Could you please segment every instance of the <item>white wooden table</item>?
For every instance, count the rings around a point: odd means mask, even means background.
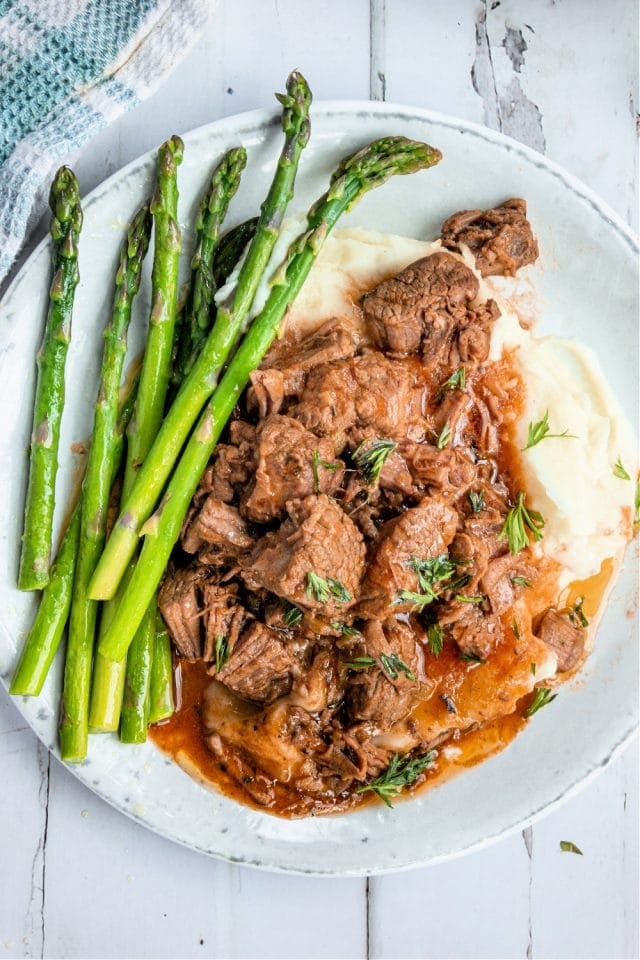
[[[637,958],[638,766],[635,745],[576,798],[535,826],[464,859],[402,875],[366,880],[315,880],[263,874],[208,859],[146,832],[96,798],[42,748],[4,693],[0,698],[0,956],[63,958],[231,957]],[[317,99],[372,98],[415,104],[486,123],[546,153],[588,183],[630,222],[636,217],[636,2],[630,0],[268,0],[220,0],[213,22],[201,42],[155,97],[100,134],[76,163],[83,192],[174,131],[179,133],[221,116],[273,103],[271,95],[294,65],[304,70]],[[582,857],[560,852],[559,840],[572,840],[585,852]]]

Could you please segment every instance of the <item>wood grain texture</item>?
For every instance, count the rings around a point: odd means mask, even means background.
[[[126,957],[377,957],[468,958],[638,957],[638,766],[636,749],[630,749],[583,792],[533,827],[462,859],[401,875],[366,880],[326,881],[268,875],[209,860],[144,831],[90,793],[42,749],[4,694],[0,699],[0,759],[8,786],[0,793],[0,877],[0,957]],[[308,77],[317,99],[370,97],[419,105],[484,123],[545,152],[602,194],[624,218],[636,220],[637,3],[623,0],[501,0],[220,0],[211,28],[161,91],[97,136],[75,163],[84,192],[168,135],[243,110],[271,104],[288,70],[298,65]],[[560,840],[574,841],[584,856],[560,852]]]

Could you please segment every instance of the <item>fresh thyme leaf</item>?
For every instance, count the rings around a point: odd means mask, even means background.
[[[383,669],[392,680],[396,680],[401,672],[410,680],[415,682],[416,676],[410,669],[406,663],[402,660],[395,651],[390,654],[381,654],[379,658]]]
[[[412,759],[408,756],[401,757],[398,753],[394,755],[386,770],[379,776],[364,786],[357,789],[355,793],[363,793],[372,790],[389,807],[393,806],[391,800],[399,795],[403,788],[414,783],[421,773],[433,765],[436,755],[435,751],[429,751],[425,754]]]
[[[474,663],[483,665],[487,662],[486,659],[479,656],[471,652],[464,652],[460,654],[459,659],[464,662]]]
[[[412,603],[412,612],[419,612],[423,610],[425,606],[431,603],[437,598],[436,594],[417,593],[413,591],[401,590],[393,602],[394,605],[405,603]]]
[[[330,471],[334,471],[338,469],[340,465],[335,462],[326,461],[321,459],[318,448],[315,448],[312,458],[312,467],[314,482],[314,492],[319,495],[320,491],[320,486],[319,467]]]
[[[354,671],[360,671],[365,670],[376,664],[376,659],[368,656],[355,657],[351,660],[346,660],[342,661],[343,665]]]
[[[352,598],[351,594],[349,593],[344,585],[340,580],[332,578],[327,578],[327,582],[332,595],[340,603],[348,603]]]
[[[524,713],[524,718],[529,718],[535,714],[538,710],[552,702],[556,698],[557,694],[552,694],[551,689],[541,687],[536,689],[534,697],[531,703]]]
[[[443,632],[439,623],[433,623],[427,629],[427,638],[431,653],[435,656],[439,656],[443,648]]]
[[[466,373],[464,367],[460,367],[443,383],[436,394],[435,399],[437,403],[443,396],[446,391],[452,391],[457,389],[464,390],[466,382]]]
[[[452,577],[456,569],[456,563],[450,559],[448,555],[445,553],[432,558],[424,559],[414,556],[407,561],[407,565],[413,570],[417,577],[420,587],[424,590],[433,588],[435,584],[447,581]]]
[[[530,666],[531,673],[534,677],[536,674],[536,663],[532,662]]]
[[[512,584],[522,586],[528,588],[532,587],[532,581],[524,576],[515,576],[510,578]]]
[[[613,475],[618,478],[624,480],[632,480],[629,474],[623,465],[620,456],[619,456],[613,468]]]
[[[484,491],[482,490],[479,492],[470,491],[468,494],[468,498],[474,514],[480,513],[484,507]]]
[[[230,655],[230,652],[227,638],[222,635],[217,635],[215,638],[215,667],[216,673],[220,672],[228,660]]]
[[[544,415],[543,419],[537,422],[529,422],[527,443],[523,450],[526,451],[545,439],[556,438],[577,438],[573,435],[569,434],[568,429],[558,434],[551,434],[548,420],[549,414],[548,409]]]
[[[560,850],[563,852],[569,852],[580,855],[583,855],[583,853],[577,846],[577,845],[570,841],[560,841]]]
[[[367,484],[372,485],[377,481],[388,456],[396,449],[397,444],[391,440],[381,439],[375,439],[371,441],[365,440],[361,442],[352,455],[352,459],[360,470]]]
[[[451,429],[448,423],[445,423],[437,439],[436,443],[437,449],[441,450],[445,448],[448,444],[451,438]]]
[[[509,511],[497,539],[507,539],[511,553],[516,554],[530,545],[527,530],[533,535],[533,539],[537,542],[541,540],[543,535],[541,531],[544,526],[544,520],[540,512],[526,509],[524,494],[520,491],[517,496],[515,505]]]
[[[512,623],[512,631],[516,639],[520,639],[521,636],[518,622],[514,619]]]
[[[340,621],[335,621],[330,624],[332,629],[338,632],[345,637],[352,637],[357,636],[361,633],[356,628]]]
[[[351,599],[351,595],[346,589],[340,580],[332,578],[323,578],[312,571],[308,571],[306,579],[306,595],[309,599],[312,596],[321,603],[327,602],[332,595],[339,603],[346,603]]]
[[[476,604],[481,604],[485,599],[484,595],[471,596],[467,595],[459,594],[455,594],[455,600],[465,603]]]
[[[283,617],[283,621],[286,626],[296,626],[303,620],[303,613],[301,609],[294,604],[286,603],[285,606],[285,612]]]
[[[582,628],[585,629],[589,626],[589,621],[583,611],[584,596],[580,596],[576,600],[573,605],[569,608],[568,615],[573,624]]]

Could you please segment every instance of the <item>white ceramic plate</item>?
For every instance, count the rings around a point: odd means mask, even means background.
[[[568,796],[604,766],[630,737],[636,724],[637,649],[633,616],[635,597],[633,548],[602,620],[594,653],[577,681],[565,686],[551,708],[542,711],[506,751],[447,783],[388,810],[379,804],[349,815],[288,822],[250,809],[198,785],[150,744],[123,747],[114,736],[92,736],[88,761],[71,770],[91,789],[137,821],[165,836],[212,855],[268,869],[305,873],[344,875],[385,872],[449,858],[515,830]],[[400,134],[432,142],[445,156],[436,169],[392,181],[366,198],[343,223],[425,238],[436,238],[443,218],[461,208],[488,207],[511,196],[525,196],[542,251],[534,279],[542,311],[538,330],[578,337],[595,349],[630,418],[635,416],[637,338],[637,247],[623,222],[583,185],[535,152],[486,129],[425,111],[384,104],[337,102],[314,106],[312,138],[303,158],[291,212],[302,211],[323,190],[337,159],[381,135]],[[32,403],[35,356],[44,315],[49,274],[49,249],[45,242],[34,253],[8,291],[0,309],[0,552],[0,673],[7,684],[35,607],[35,598],[15,590]],[[112,278],[123,227],[148,192],[153,178],[153,155],[146,155],[113,176],[86,198],[72,344],[69,355],[58,501],[64,506],[74,476],[69,444],[90,434],[93,398],[99,371],[100,332],[109,312]],[[281,138],[276,113],[253,112],[217,122],[185,135],[185,160],[180,170],[180,214],[188,250],[195,206],[211,168],[226,148],[243,143],[250,157],[240,191],[232,205],[230,224],[255,214],[270,179]],[[58,657],[41,698],[16,700],[26,720],[54,754],[62,660]],[[139,320],[147,313],[149,293],[148,271],[135,311]]]

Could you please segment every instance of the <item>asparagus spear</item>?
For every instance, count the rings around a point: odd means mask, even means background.
[[[9,690],[14,695],[37,696],[41,691],[53,659],[57,650],[69,615],[81,523],[81,501],[77,501],[52,568],[49,584],[45,587],[36,617],[26,640],[21,657]],[[128,395],[121,406],[116,433],[116,448],[114,460],[114,480],[120,465],[124,449],[124,434],[133,410],[137,380],[129,388]]]
[[[209,189],[202,200],[195,224],[196,246],[192,261],[192,280],[183,320],[185,328],[181,335],[177,360],[174,366],[173,379],[175,384],[180,384],[191,368],[209,332],[211,311],[216,287],[213,268],[214,255],[219,242],[221,225],[226,215],[229,203],[239,187],[241,173],[246,165],[246,150],[242,147],[229,150],[214,171]]]
[[[78,243],[82,222],[79,189],[76,177],[70,169],[64,166],[56,173],[50,191],[49,202],[52,212],[50,231],[53,242],[53,274],[49,294],[49,304],[43,340],[37,356],[38,371],[31,442],[30,465],[18,583],[20,590],[40,590],[48,584],[61,418],[64,404],[66,358],[71,335],[71,322],[75,289],[79,280],[78,261]]]
[[[160,613],[156,610],[157,628],[151,668],[148,723],[154,723],[168,718],[174,713],[175,707],[173,685],[173,663],[170,639]],[[238,225],[222,237],[214,254],[211,269],[215,289],[221,287],[236,266],[247,245],[255,234],[258,218],[253,218]],[[98,655],[98,661],[106,669],[116,670],[122,667],[122,661],[110,661]],[[107,607],[118,603],[118,593],[115,599],[107,602]],[[114,712],[115,724],[113,730],[117,724],[117,719]],[[105,624],[105,631],[108,624],[108,620]],[[180,379],[176,378],[180,386]]]
[[[379,139],[341,163],[333,178],[329,189],[308,212],[308,229],[294,241],[272,281],[271,291],[265,305],[238,349],[190,439],[167,487],[159,507],[143,528],[144,545],[132,576],[111,624],[101,641],[101,653],[116,661],[123,657],[163,574],[195,490],[222,431],[248,381],[251,371],[257,367],[277,333],[286,310],[300,290],[325,239],[342,213],[350,209],[367,191],[380,185],[393,175],[410,173],[436,164],[441,158],[439,151],[427,145],[400,137]]]
[[[128,652],[120,728],[120,741],[127,743],[140,743],[146,741],[148,718],[151,669],[152,659],[154,651],[156,631],[156,604],[152,602],[143,619]]]
[[[288,79],[287,94],[277,96],[284,108],[282,118],[285,141],[271,188],[262,206],[256,231],[239,274],[237,285],[228,302],[219,306],[216,322],[203,347],[198,359],[183,384],[161,427],[157,440],[146,459],[129,495],[123,502],[121,512],[92,580],[89,594],[95,599],[108,599],[112,597],[137,546],[140,528],[153,510],[192,427],[206,402],[215,389],[219,373],[241,332],[260,280],[278,235],[284,214],[292,194],[299,158],[308,141],[311,94],[304,78],[294,71]]]
[[[174,136],[159,147],[156,166],[157,182],[151,209],[154,219],[155,248],[152,275],[152,307],[135,412],[129,426],[127,456],[121,503],[125,500],[154,439],[162,419],[170,377],[175,333],[178,290],[178,270],[181,241],[177,217],[178,196],[177,169],[183,158],[183,143],[179,137]],[[116,665],[102,658],[98,652],[95,657],[88,722],[93,731],[109,731],[117,729],[120,717],[126,667],[124,663]],[[108,629],[114,610],[110,603],[103,608],[99,637]]]
[[[175,707],[173,688],[173,667],[170,638],[167,629],[161,616],[158,611],[156,619],[156,626],[150,686],[148,722],[155,723],[168,718],[174,713]]]
[[[151,219],[148,205],[144,205],[134,217],[122,248],[115,283],[115,292],[111,320],[105,329],[102,374],[95,411],[93,432],[83,488],[81,526],[69,624],[63,692],[63,707],[60,726],[61,755],[63,760],[80,761],[86,754],[88,731],[88,714],[97,603],[87,597],[87,587],[105,540],[108,504],[115,457],[117,452],[116,429],[118,414],[118,397],[127,346],[127,338],[133,300],[140,288],[141,268],[150,240]]]

